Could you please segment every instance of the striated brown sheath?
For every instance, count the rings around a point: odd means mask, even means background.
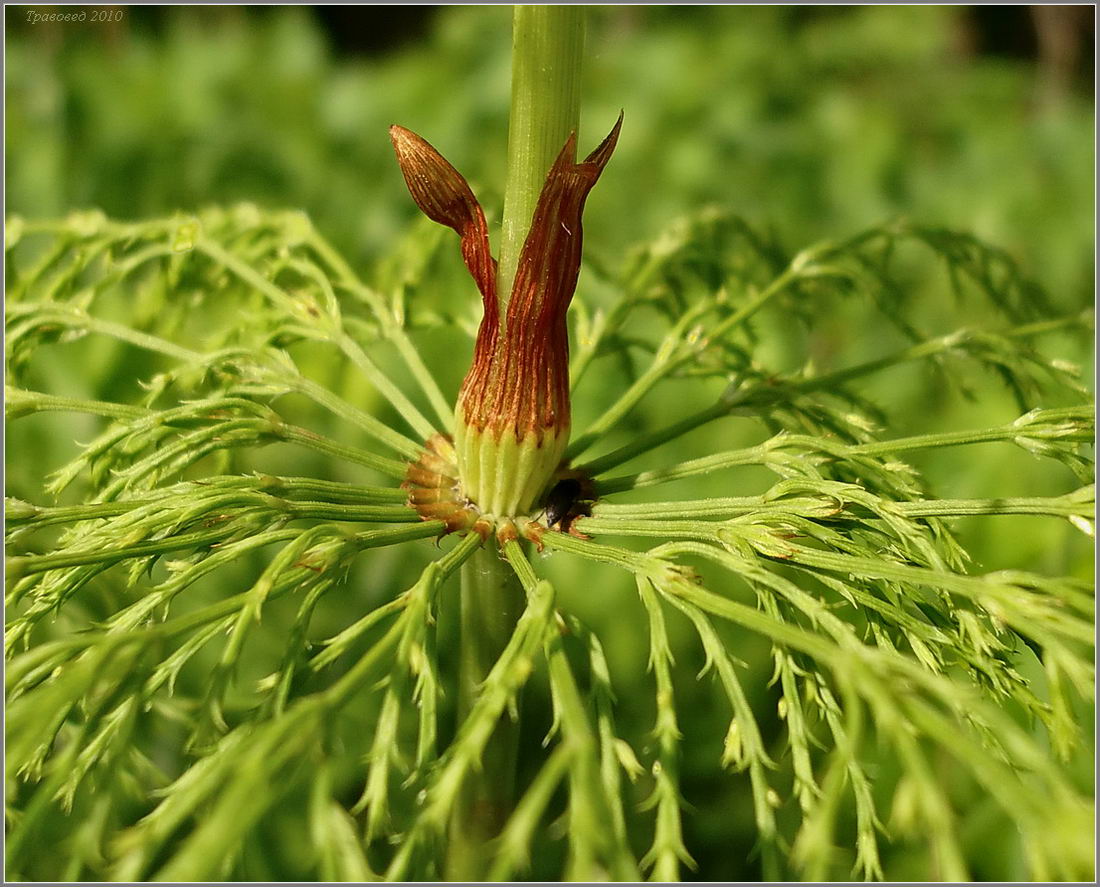
[[[488,518],[503,518],[527,514],[552,479],[568,442],[570,418],[566,313],[579,275],[582,240],[581,219],[585,201],[615,149],[622,121],[621,115],[610,133],[583,162],[576,162],[576,134],[570,135],[546,177],[521,253],[503,324],[497,300],[496,261],[491,257],[485,215],[464,178],[426,141],[403,127],[393,126],[390,131],[397,158],[413,199],[428,217],[455,230],[460,235],[462,256],[482,295],[484,313],[476,341],[473,362],[461,387],[456,413],[455,450],[462,493]]]

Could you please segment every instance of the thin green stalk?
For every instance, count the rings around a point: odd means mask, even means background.
[[[412,375],[428,398],[443,428],[450,429],[453,419],[453,407],[448,403],[434,377],[428,369],[402,326],[396,321],[392,312],[388,310],[381,295],[365,286],[342,256],[318,233],[313,231],[309,242],[320,256],[339,275],[342,285],[362,297],[368,304],[382,328],[384,334],[397,348]]]
[[[85,551],[69,549],[50,554],[22,556],[9,559],[7,565],[9,570],[16,571],[21,576],[55,569],[100,563],[112,563],[152,555],[160,555],[191,548],[204,548],[215,544],[232,535],[241,531],[241,527],[235,525],[212,530],[183,534],[165,539],[111,548],[100,547]]]
[[[502,553],[512,568],[522,585],[525,592],[529,595],[533,592],[539,581],[537,576],[519,541],[515,540],[510,540],[502,546]]]
[[[640,436],[618,449],[599,458],[586,463],[579,467],[594,477],[633,459],[637,456],[656,448],[718,418],[728,415],[732,407],[727,402],[721,400],[712,406],[698,412],[678,422],[652,433]]]
[[[414,682],[423,671],[420,665],[429,639],[429,624],[434,622],[433,610],[439,589],[449,575],[481,546],[480,537],[472,533],[466,536],[446,555],[426,567],[419,580],[407,594],[409,599],[405,631],[398,648],[368,759],[370,763],[366,785],[359,801],[352,810],[353,814],[366,810],[366,834],[368,843],[384,833],[389,818],[391,774],[400,764],[400,710],[404,700],[411,695],[417,697],[417,707],[421,709],[419,748],[434,749],[437,727],[435,717],[435,689],[434,678],[423,694],[417,692]]]
[[[809,275],[808,267],[812,250],[799,256],[765,288],[752,296],[746,304],[701,337],[693,337],[688,334],[700,314],[705,314],[706,302],[696,312],[688,311],[662,344],[649,367],[613,405],[609,408],[579,437],[572,442],[567,453],[567,457],[574,458],[585,451],[630,412],[656,384],[693,359],[715,341],[720,341],[728,332],[746,321],[769,301],[799,279]]]
[[[837,512],[835,504],[829,504],[826,498],[804,497],[769,500],[762,496],[749,496],[628,504],[598,503],[592,516],[577,524],[577,528],[589,533],[613,533],[624,521],[631,523],[649,518],[654,525],[666,526],[668,521],[683,521],[700,518],[722,519],[747,514],[775,512],[813,517],[826,517],[830,520],[864,520],[863,516],[853,513]],[[1057,497],[1022,497],[926,500],[890,503],[890,507],[909,518],[1009,515],[1074,516],[1091,517],[1094,506],[1091,487],[1085,487],[1072,493]]]
[[[5,386],[5,412],[8,419],[22,418],[27,415],[45,411],[65,411],[92,414],[110,418],[125,419],[141,418],[149,413],[147,409],[103,401],[82,399],[52,395],[41,392]]]
[[[22,575],[69,567],[100,563],[113,563],[153,555],[159,555],[187,549],[212,546],[229,537],[251,528],[243,524],[251,515],[242,514],[240,523],[235,522],[217,529],[181,534],[163,539],[131,544],[114,548],[100,547],[89,550],[62,550],[51,554],[22,556],[9,559],[8,567]],[[436,520],[391,530],[366,531],[355,536],[367,547],[374,547],[375,537],[385,539],[385,545],[437,535],[444,526]],[[256,525],[264,521],[262,516],[254,519]]]
[[[207,357],[201,353],[188,349],[159,337],[144,333],[121,324],[93,317],[77,307],[67,303],[63,305],[59,303],[47,305],[38,303],[23,303],[8,309],[14,315],[32,315],[32,322],[39,327],[55,325],[83,330],[108,336],[146,350],[160,353],[186,363],[200,363]],[[9,340],[19,337],[9,334]]]
[[[914,450],[1012,440],[1028,432],[1027,428],[1014,424],[980,430],[968,430],[915,436],[853,446],[848,449],[851,454],[885,456]],[[1037,438],[1042,437],[1089,443],[1090,431],[1083,424],[1078,428],[1053,428],[1045,433],[1032,431],[1031,435]],[[1088,419],[1087,415],[1079,415],[1084,411],[1074,411],[1077,415],[1070,416],[1069,419]]]
[[[582,434],[572,441],[567,452],[567,458],[572,459],[583,453],[634,408],[654,386],[684,362],[685,354],[682,347],[691,327],[711,308],[704,303],[685,313],[672,330],[665,336],[650,365],[628,389]],[[694,350],[687,350],[687,358],[694,354]]]
[[[515,873],[529,864],[529,850],[535,831],[559,784],[565,777],[574,756],[573,749],[560,742],[551,753],[516,808],[499,840],[499,848],[488,876],[489,881],[507,881]]]
[[[38,528],[58,524],[73,523],[116,516],[152,507],[159,512],[163,509],[164,496],[187,497],[197,502],[208,492],[214,490],[241,490],[246,492],[263,493],[275,500],[287,502],[285,507],[297,517],[304,517],[295,508],[315,508],[323,506],[333,509],[332,520],[361,520],[366,512],[356,510],[365,506],[391,505],[387,511],[378,511],[377,515],[391,516],[402,522],[408,519],[402,512],[414,513],[400,504],[405,502],[408,494],[398,489],[369,487],[299,478],[245,477],[212,477],[200,483],[184,483],[162,490],[155,495],[135,496],[121,501],[60,506],[40,506],[10,497],[5,499],[5,519],[9,527],[29,525]]]
[[[1043,454],[1046,443],[1090,443],[1094,434],[1092,410],[1088,407],[1070,407],[1057,409],[1033,411],[1008,424],[985,429],[938,433],[853,445],[842,444],[813,436],[782,433],[757,446],[724,452],[633,475],[612,477],[598,482],[597,491],[600,496],[668,482],[735,466],[767,464],[805,454],[820,462],[866,457],[886,457],[915,450],[1003,441],[1011,441]]]
[[[286,512],[294,519],[333,520],[337,521],[356,522],[406,523],[420,521],[420,516],[412,509],[401,505],[385,506],[338,504],[311,501],[286,503]]]
[[[284,440],[351,462],[372,468],[384,475],[403,480],[406,470],[405,464],[350,445],[343,444],[325,437],[320,436],[306,429],[284,424],[280,429],[280,437]]]
[[[495,727],[530,675],[534,658],[542,648],[552,624],[555,591],[549,583],[541,582],[532,590],[524,613],[518,620],[505,648],[487,676],[468,716],[461,722],[455,739],[438,768],[433,771],[420,815],[406,836],[386,873],[387,880],[405,880],[417,848],[442,830],[446,822],[455,820],[459,810],[467,809],[461,793],[469,777],[483,778],[478,774],[489,773],[485,764]],[[451,857],[461,850],[481,849],[481,856],[473,861],[486,868],[489,861],[485,847],[477,848],[467,844],[457,848],[453,838],[448,852]]]
[[[978,499],[949,499],[896,503],[895,507],[908,517],[946,517],[988,515],[1026,515],[1091,517],[1095,507],[1090,488],[1084,488],[1073,493],[1058,497],[1021,497]]]
[[[500,558],[495,541],[491,541],[464,563],[461,572],[458,720],[463,723],[474,707],[484,681],[512,637],[525,602],[523,589],[509,565]],[[490,855],[485,846],[499,834],[510,817],[514,801],[514,783],[518,742],[518,724],[503,718],[497,725],[482,754],[480,769],[466,778],[452,819],[445,875],[450,880],[482,880],[485,876]]]
[[[323,333],[322,338],[337,345],[375,387],[394,407],[417,433],[425,439],[434,433],[434,428],[400,390],[362,350],[355,341],[338,328],[330,328],[323,323],[318,327]],[[252,287],[265,295],[272,304],[281,307],[293,316],[297,312],[294,300],[281,288],[257,272],[249,265],[215,243],[204,239],[198,243],[198,248]]]
[[[695,866],[683,842],[680,812],[680,795],[678,767],[680,731],[678,727],[672,679],[672,654],[663,614],[655,591],[649,580],[638,575],[636,581],[638,592],[649,618],[649,667],[655,675],[655,698],[656,720],[651,734],[656,742],[653,791],[646,803],[656,808],[656,820],[652,845],[641,861],[642,868],[651,869],[652,880],[671,882],[680,880],[680,862]]]
[[[570,857],[566,874],[570,881],[606,877],[608,871],[615,880],[636,880],[639,874],[624,835],[613,828],[613,807],[618,798],[605,794],[605,785],[600,776],[599,746],[586,706],[564,650],[560,632],[549,635],[545,651],[555,708],[555,717],[561,733],[561,745],[574,751],[570,764],[568,805]]]
[[[498,275],[498,298],[503,318],[520,255],[540,192],[550,168],[569,135],[579,128],[580,77],[584,40],[584,8],[577,6],[518,6],[514,7],[513,38],[512,96],[509,123],[508,163]]]
[[[501,318],[505,316],[511,286],[538,197],[552,163],[571,132],[578,129],[580,100],[580,75],[584,35],[584,10],[579,7],[545,6],[515,6],[514,11],[512,91],[509,132],[508,161],[498,279]],[[472,711],[479,688],[512,637],[525,600],[522,586],[492,543],[479,552],[462,567],[459,694],[458,702],[460,722]],[[502,830],[512,811],[518,733],[514,723],[499,723],[483,754],[480,770],[467,778],[452,818],[446,873],[451,880],[476,880],[484,877],[489,864],[485,844]]]
[[[371,360],[355,340],[345,333],[338,334],[338,344],[342,351],[360,370],[363,374],[397,410],[415,432],[425,440],[437,432],[431,423],[411,402],[408,398],[382,371],[375,362]]]
[[[789,398],[792,394],[835,389],[839,386],[901,363],[937,356],[959,347],[967,338],[967,330],[961,330],[903,349],[877,359],[811,378],[791,381],[783,385],[776,384],[773,380],[766,384],[757,383],[748,388],[726,391],[715,404],[662,429],[637,438],[618,449],[582,466],[586,471],[596,476],[716,419],[729,415],[735,411]],[[1009,339],[1024,338],[1082,323],[1079,314],[1050,321],[1016,327],[999,333]],[[595,427],[573,445],[577,446],[588,440],[588,436],[599,429]],[[754,305],[759,307],[759,298]]]
[[[342,398],[330,392],[323,386],[301,376],[289,377],[280,377],[283,384],[292,387],[329,411],[357,425],[378,441],[411,460],[417,459],[420,454],[420,447],[416,442],[394,430],[372,415],[355,407]]]

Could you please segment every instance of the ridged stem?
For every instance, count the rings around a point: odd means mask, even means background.
[[[584,8],[579,6],[518,6],[514,8],[513,38],[512,93],[509,123],[508,164],[498,271],[498,297],[503,319],[522,249],[540,192],[552,164],[570,134],[579,128],[580,77],[584,43]]]
[[[460,726],[473,707],[483,682],[515,631],[517,621],[524,608],[524,594],[514,573],[499,556],[495,538],[491,538],[461,567],[459,680],[457,701]],[[444,875],[450,881],[484,881],[492,860],[488,845],[503,829],[513,809],[519,725],[505,715],[497,725],[481,757],[480,768],[466,778],[452,818]]]
[[[580,74],[584,32],[584,9],[577,7],[544,6],[518,6],[514,7],[512,93],[509,129],[508,165],[498,277],[501,318],[506,317],[507,302],[538,197],[552,163],[579,120]],[[481,685],[511,637],[524,604],[524,593],[514,573],[499,556],[495,538],[462,566],[458,709],[459,723],[469,714]],[[483,755],[480,769],[468,778],[452,819],[444,876],[451,880],[484,880],[492,863],[488,843],[499,834],[512,811],[519,726],[504,717],[498,725]],[[491,472],[496,466],[482,466]]]

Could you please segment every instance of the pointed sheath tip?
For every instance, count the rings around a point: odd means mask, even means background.
[[[422,141],[416,134],[401,125],[394,124],[389,127],[389,135],[394,148],[399,151],[411,142]]]
[[[624,118],[624,112],[622,109],[613,127],[605,138],[586,158],[585,162],[597,164],[602,169],[607,163],[615,149],[617,143]]]
[[[405,127],[393,123],[389,131],[397,162],[413,200],[429,219],[452,229],[460,235],[463,259],[475,281],[486,303],[495,305],[495,284],[496,266],[491,254],[483,211],[465,179],[428,141]]]
[[[403,168],[407,163],[416,164],[432,163],[445,168],[454,169],[450,165],[429,142],[419,135],[411,130],[398,124],[392,124],[389,129],[389,135],[393,147]]]
[[[617,144],[625,113],[621,108],[617,120],[608,134],[600,144],[585,158],[584,163],[595,163],[601,168],[606,165]],[[570,133],[555,162],[555,166],[562,164],[575,164],[577,137],[577,132],[574,128]]]

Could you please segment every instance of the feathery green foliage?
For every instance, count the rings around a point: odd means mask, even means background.
[[[1093,674],[1093,592],[1083,578],[973,569],[951,522],[1026,514],[1093,533],[1093,408],[1072,367],[1047,355],[1043,341],[1088,329],[1090,315],[1057,316],[1007,255],[967,235],[897,221],[792,254],[738,217],[711,208],[674,225],[614,270],[594,265],[572,315],[577,403],[601,371],[625,382],[576,434],[569,455],[594,473],[600,500],[575,536],[547,532],[542,555],[513,541],[504,554],[527,594],[526,610],[468,713],[455,722],[448,608],[457,591],[452,575],[476,551],[478,536],[437,538],[443,525],[418,521],[398,484],[424,438],[451,423],[449,363],[423,343],[455,332],[455,322],[418,305],[432,280],[414,271],[366,283],[300,212],[270,213],[245,205],[157,221],[124,224],[87,212],[49,223],[8,219],[7,409],[13,430],[60,412],[85,416],[85,438],[37,489],[7,500],[9,877],[56,879],[437,878],[450,815],[497,722],[515,716],[526,733],[518,803],[486,864],[493,876],[678,880],[694,866],[691,770],[732,786],[755,835],[754,857],[764,878],[888,877],[906,868],[897,848],[925,849],[924,878],[965,879],[972,871],[960,818],[983,796],[1014,837],[1030,878],[1091,878],[1092,799],[1071,762],[1087,754]],[[889,406],[869,396],[875,380],[899,367],[930,367],[943,387],[987,370],[1013,393],[1019,408],[990,425],[896,435]],[[837,304],[887,320],[904,345],[858,360],[784,367],[768,363],[765,338],[775,321],[814,323]],[[1046,495],[1014,495],[1010,483],[979,498],[938,497],[911,458],[953,447],[978,460],[986,448],[1014,446],[1066,469]],[[573,590],[555,576],[571,565],[630,577],[633,599],[609,592],[605,602],[642,627],[626,660],[649,665],[644,679],[625,675]],[[983,300],[996,324],[955,328],[910,295],[928,275],[962,299]],[[685,382],[716,394],[712,404],[665,425],[630,426],[662,390]],[[721,423],[736,423],[752,441],[685,459],[682,442]],[[723,705],[724,738],[692,735],[692,705]],[[394,555],[417,562],[417,579],[403,590],[391,582]],[[97,381],[78,372],[93,355],[123,377]],[[409,248],[428,257],[439,239],[417,226]]]

